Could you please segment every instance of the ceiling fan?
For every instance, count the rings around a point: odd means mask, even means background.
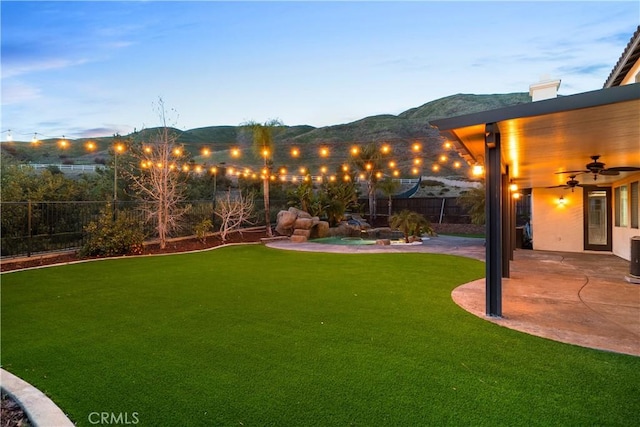
[[[609,176],[618,175],[622,172],[640,171],[640,167],[626,166],[622,166],[607,168],[605,168],[605,163],[599,161],[600,155],[593,155],[589,157],[593,160],[585,166],[587,170],[578,170],[570,171],[556,172],[557,174],[570,173],[576,174],[583,173],[589,173],[593,174],[594,181],[597,180],[598,175],[605,175]]]
[[[570,189],[573,193],[575,188],[576,187],[580,186],[581,188],[580,182],[575,179],[577,175],[576,176],[575,174],[570,176],[570,178],[566,183],[566,184],[548,187],[546,188],[559,188]]]

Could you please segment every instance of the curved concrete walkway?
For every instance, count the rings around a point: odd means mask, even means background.
[[[610,254],[549,252],[545,251],[516,250],[511,266],[511,278],[503,279],[503,318],[487,317],[485,309],[485,278],[459,286],[452,293],[453,300],[465,310],[483,319],[515,330],[561,342],[597,349],[640,356],[640,285],[629,284],[624,278],[629,272],[629,262]],[[312,243],[292,243],[288,241],[270,242],[267,246],[281,249],[343,253],[348,254],[361,253],[408,252],[453,254],[485,261],[484,241],[479,239],[445,236],[438,236],[425,241],[422,245],[410,246],[397,245],[387,246],[365,245],[331,245]]]
[[[41,392],[30,384],[3,369],[0,369],[0,381],[2,389],[16,401],[21,406],[28,417],[32,425],[37,426],[73,427],[74,425],[57,405]]]
[[[394,244],[386,246],[378,245],[348,245],[322,244],[310,242],[300,243],[293,243],[288,240],[277,240],[266,243],[266,246],[280,249],[291,250],[315,252],[354,253],[382,253],[405,252],[432,253],[443,253],[468,257],[484,261],[485,257],[484,239],[449,236],[438,236],[434,237],[430,237],[421,244]]]

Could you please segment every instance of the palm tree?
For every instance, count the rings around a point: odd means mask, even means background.
[[[411,235],[418,236],[421,231],[426,232],[429,234],[433,234],[433,230],[430,225],[430,222],[422,215],[416,212],[407,210],[402,210],[402,211],[391,216],[390,221],[390,225],[392,228],[401,230],[405,239],[405,243],[409,243],[409,238]]]
[[[388,196],[388,219],[390,220],[392,213],[392,195],[399,189],[400,185],[399,181],[394,181],[391,177],[386,177],[379,185],[380,189],[387,198]]]
[[[263,180],[263,191],[265,214],[265,218],[267,229],[267,236],[272,237],[269,203],[269,184],[273,160],[274,142],[274,134],[282,129],[283,123],[275,118],[262,124],[254,121],[249,121],[240,126],[252,133],[253,149],[256,156],[264,159],[264,168],[262,172]]]
[[[463,206],[467,208],[471,218],[471,222],[474,224],[481,225],[485,224],[485,190],[484,185],[477,188],[472,188],[459,197],[459,201]]]
[[[367,191],[369,202],[369,213],[370,219],[375,219],[376,215],[376,201],[375,194],[378,180],[382,177],[382,162],[384,154],[375,143],[370,143],[357,152],[352,159],[351,163],[359,172],[364,178],[367,184]]]

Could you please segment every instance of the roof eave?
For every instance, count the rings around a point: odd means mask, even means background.
[[[619,86],[551,99],[506,107],[498,109],[449,118],[433,120],[429,122],[441,132],[475,125],[498,122],[511,119],[538,116],[565,111],[574,110],[640,99],[640,84],[631,84],[629,85]]]
[[[602,87],[607,88],[619,86],[640,56],[640,25],[639,25],[613,69]]]

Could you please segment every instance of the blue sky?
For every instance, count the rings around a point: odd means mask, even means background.
[[[52,137],[88,137],[121,134],[161,124],[154,106],[161,96],[167,108],[177,111],[169,118],[180,130],[215,125],[237,125],[248,120],[265,121],[276,117],[288,125],[306,124],[318,126],[346,123],[376,114],[394,114],[455,93],[482,94],[524,92],[544,75],[563,80],[559,93],[564,95],[600,89],[640,22],[640,5],[636,1],[608,2],[457,2],[266,2],[171,2],[167,1],[97,2],[1,1],[2,104],[1,123],[3,141],[10,128],[14,140],[30,140],[34,133]]]

